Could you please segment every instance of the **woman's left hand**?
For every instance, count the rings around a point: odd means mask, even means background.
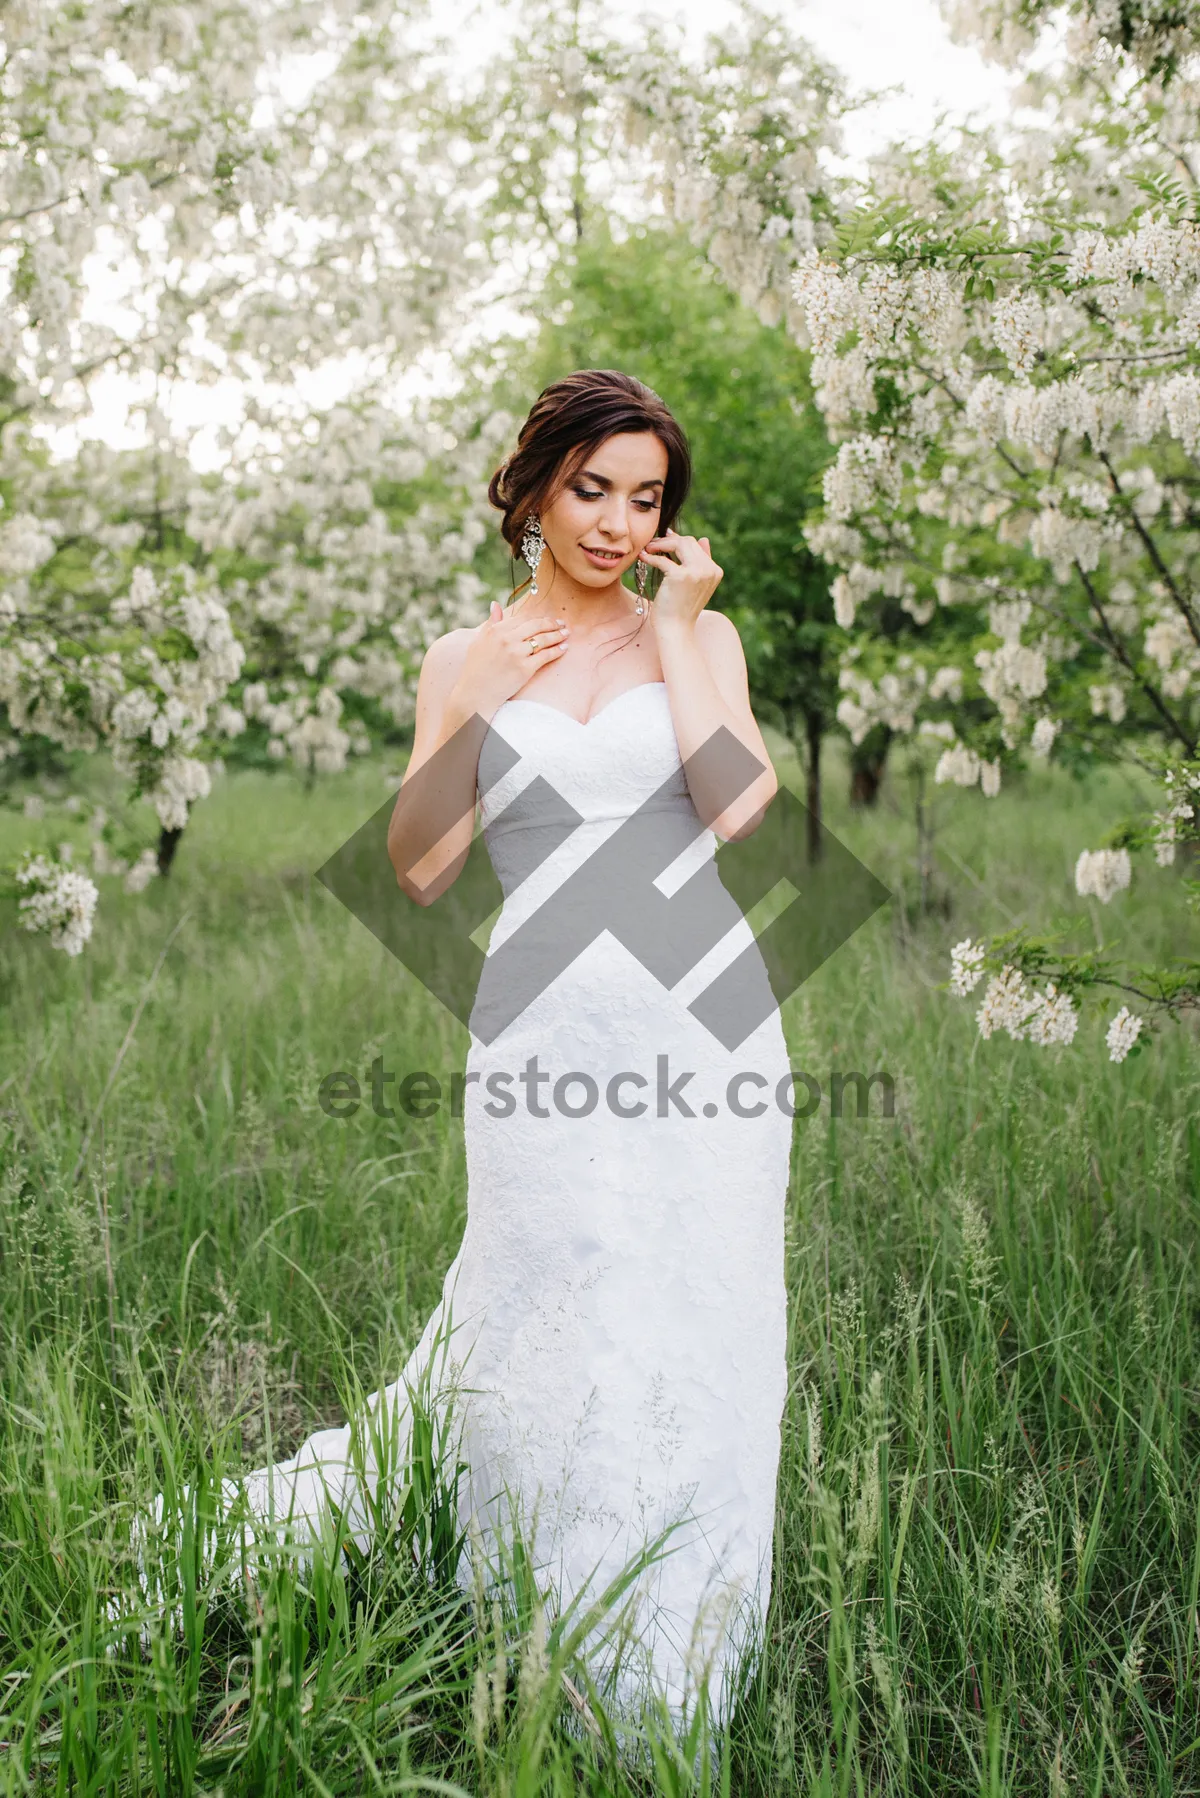
[[[654,604],[654,619],[693,625],[723,578],[723,571],[711,557],[709,539],[681,535],[669,529],[663,536],[652,539],[641,551],[641,559],[649,565],[662,571],[665,577],[656,594]]]

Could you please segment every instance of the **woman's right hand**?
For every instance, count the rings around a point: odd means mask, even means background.
[[[487,619],[478,627],[462,662],[452,695],[457,711],[480,714],[488,721],[501,704],[518,692],[539,669],[560,658],[566,649],[570,630],[563,619],[537,620],[519,612],[507,612],[493,599]],[[531,649],[531,639],[538,645]]]

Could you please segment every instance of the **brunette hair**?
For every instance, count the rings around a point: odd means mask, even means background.
[[[660,397],[636,378],[615,370],[579,370],[550,384],[539,395],[520,430],[515,451],[498,468],[487,489],[490,502],[502,513],[501,533],[516,554],[529,519],[566,486],[601,442],[616,434],[651,431],[666,448],[668,463],[662,494],[658,536],[674,525],[691,483],[691,457],[683,429]]]

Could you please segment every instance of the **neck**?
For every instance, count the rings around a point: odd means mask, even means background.
[[[519,603],[536,616],[561,617],[571,627],[574,641],[581,641],[591,634],[599,634],[635,616],[636,596],[617,578],[603,586],[582,585],[556,565],[552,565],[547,579],[545,565],[550,556],[544,556],[536,600],[526,594]]]

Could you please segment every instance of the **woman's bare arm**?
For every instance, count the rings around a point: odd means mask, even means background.
[[[453,692],[470,632],[454,631],[429,646],[419,674],[413,747],[390,822],[387,841],[388,854],[402,890],[419,904],[430,905],[462,871],[474,832],[478,759],[487,721],[455,701]],[[413,778],[425,768],[422,780]]]
[[[735,624],[723,614],[704,611],[724,572],[711,558],[709,541],[669,531],[643,549],[643,559],[665,575],[654,608],[655,635],[672,711],[672,718],[693,801],[703,822],[724,840],[742,838],[758,827],[779,784],[750,704],[745,656]],[[707,756],[700,753],[722,727],[737,741],[728,755]]]
[[[703,613],[692,627],[671,624],[656,633],[681,757],[685,763],[724,725],[762,768],[722,810],[718,776],[727,774],[727,758],[721,758],[707,780],[697,771],[689,774],[689,786],[701,817],[721,840],[735,840],[749,835],[760,823],[778,788],[777,777],[750,705],[745,657],[735,625],[723,613]]]

